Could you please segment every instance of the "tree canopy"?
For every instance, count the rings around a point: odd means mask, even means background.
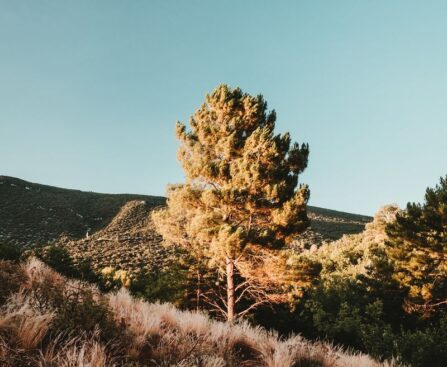
[[[423,204],[408,203],[406,210],[396,215],[396,221],[389,224],[387,228],[389,239],[387,243],[389,256],[394,260],[396,269],[395,277],[401,284],[409,289],[409,301],[417,308],[429,310],[436,306],[447,305],[447,177],[440,179],[440,183],[434,188],[427,188]]]
[[[309,150],[307,144],[292,143],[289,133],[275,134],[276,111],[268,111],[267,104],[261,95],[253,96],[243,92],[238,88],[232,89],[224,84],[214,90],[190,119],[190,129],[178,121],[176,128],[177,137],[181,142],[178,155],[186,176],[186,183],[169,187],[167,206],[152,215],[157,228],[166,241],[182,246],[192,252],[195,256],[226,275],[227,297],[218,305],[230,321],[238,315],[235,306],[246,294],[258,298],[265,298],[269,285],[286,276],[285,267],[288,261],[275,253],[307,228],[309,224],[306,207],[309,196],[308,186],[299,184],[299,176],[307,166]],[[255,302],[247,308],[255,306]]]

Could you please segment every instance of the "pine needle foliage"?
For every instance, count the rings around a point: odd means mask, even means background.
[[[226,276],[227,290],[227,299],[223,301],[222,308],[228,320],[233,320],[237,315],[234,307],[237,302],[238,280],[241,284],[249,278],[253,279],[253,268],[259,268],[266,254],[281,249],[309,226],[306,207],[310,192],[307,186],[298,183],[299,176],[307,166],[309,150],[307,144],[292,143],[289,133],[278,135],[274,133],[276,117],[275,111],[268,111],[266,102],[261,95],[253,96],[243,92],[238,88],[233,89],[223,84],[214,90],[190,119],[190,129],[178,121],[176,128],[176,134],[181,143],[177,156],[186,175],[186,182],[168,189],[167,207],[154,213],[153,218],[157,228],[167,242],[182,246],[209,265],[220,270]],[[276,268],[257,273],[275,273]],[[262,289],[258,294],[265,293]]]
[[[395,222],[391,223],[387,228],[389,239],[387,243],[389,256],[395,261],[396,271],[395,278],[405,287],[409,288],[409,310],[417,310],[425,312],[431,311],[438,306],[447,306],[447,176],[440,179],[440,183],[434,188],[427,188],[425,196],[425,200],[423,204],[408,203],[406,210],[398,214]]]

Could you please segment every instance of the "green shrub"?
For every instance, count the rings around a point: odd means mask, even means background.
[[[21,249],[17,246],[16,246],[9,244],[0,244],[0,259],[5,260],[15,261],[19,261],[22,253]]]
[[[56,271],[64,275],[72,276],[74,272],[74,267],[72,259],[68,252],[65,248],[53,245],[45,247],[39,249],[35,252],[38,258],[39,258],[49,266]]]
[[[52,245],[45,247],[34,249],[33,254],[57,272],[65,276],[84,280],[90,282],[99,282],[99,278],[92,269],[91,264],[88,260],[83,260],[77,264],[75,264],[69,252],[63,247]]]
[[[106,297],[101,294],[88,284],[82,282],[70,281],[56,275],[52,271],[42,275],[41,279],[32,282],[30,294],[32,295],[33,306],[44,312],[51,311],[56,314],[51,327],[55,333],[63,333],[67,334],[71,332],[78,334],[82,332],[92,333],[97,329],[101,331],[101,336],[103,339],[110,340],[119,336],[119,329],[115,322]]]
[[[173,263],[169,269],[163,270],[156,274],[152,274],[144,273],[139,275],[132,283],[129,290],[135,295],[139,296],[149,301],[169,302],[179,306],[185,305],[186,301],[185,293],[187,293],[187,289],[193,285],[189,283],[187,270],[181,265]]]
[[[105,297],[101,295],[94,295],[91,289],[82,284],[78,286],[67,288],[64,293],[62,302],[58,303],[54,302],[53,306],[56,311],[56,316],[53,322],[53,326],[56,330],[61,331],[71,330],[78,332],[92,332],[98,329],[101,331],[101,338],[111,340],[115,338],[119,335],[119,331]]]
[[[447,315],[444,315],[437,324],[427,328],[413,331],[404,331],[399,335],[396,336],[396,352],[400,357],[404,363],[408,364],[414,367],[443,367],[447,365]]]

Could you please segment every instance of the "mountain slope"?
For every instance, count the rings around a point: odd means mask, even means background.
[[[93,269],[99,272],[106,267],[125,270],[133,276],[143,271],[153,273],[166,264],[170,250],[161,245],[162,239],[154,230],[150,216],[153,206],[144,201],[128,201],[107,226],[90,235],[80,239],[71,239],[67,237],[60,238],[56,243],[65,247],[72,257],[76,264],[88,259]]]
[[[28,246],[36,244],[44,244],[54,242],[63,234],[75,240],[84,237],[87,232],[92,233],[97,231],[108,225],[126,203],[133,200],[145,201],[148,207],[152,208],[164,204],[165,199],[161,197],[124,194],[105,194],[66,189],[33,183],[7,176],[0,176],[0,242]]]
[[[90,259],[97,271],[106,266],[134,271],[144,269],[150,271],[154,264],[158,266],[166,251],[160,244],[161,238],[154,230],[149,213],[155,208],[165,204],[165,198],[152,196],[123,194],[105,194],[65,189],[32,183],[12,177],[0,176],[0,243],[12,244],[23,247],[39,244],[58,243],[66,247],[75,259]],[[359,233],[372,218],[364,216],[309,206],[308,210],[312,225],[296,242],[301,247],[308,247],[313,244],[339,239],[345,234]],[[148,258],[155,261],[148,262]]]

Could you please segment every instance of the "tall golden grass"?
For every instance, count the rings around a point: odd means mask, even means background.
[[[137,367],[149,366],[206,367],[244,366],[277,367],[317,366],[326,367],[361,367],[398,366],[394,361],[380,363],[366,355],[347,351],[323,342],[310,342],[297,335],[282,339],[274,332],[251,326],[246,322],[231,324],[211,320],[204,313],[181,311],[169,304],[149,303],[133,297],[124,289],[106,296],[109,309],[120,332],[120,336],[109,341],[99,328],[92,332],[56,331],[52,329],[52,322],[57,315],[54,310],[37,307],[34,299],[33,286],[47,282],[55,282],[56,286],[70,287],[76,282],[64,280],[61,276],[36,259],[32,259],[21,266],[27,278],[20,291],[10,295],[6,304],[2,306],[0,314],[0,366],[11,367],[29,366],[50,367],[116,367],[120,366]],[[100,293],[95,287],[89,285],[93,292]]]

